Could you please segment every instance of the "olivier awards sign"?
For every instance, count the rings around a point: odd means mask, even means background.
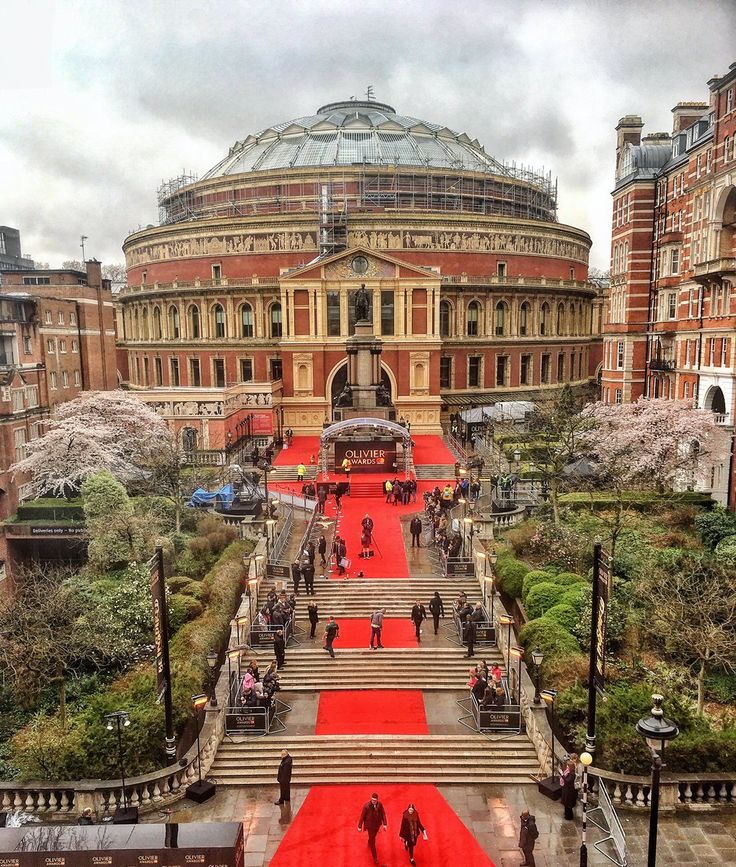
[[[335,442],[335,466],[337,470],[346,458],[351,462],[353,472],[362,473],[379,473],[387,475],[393,475],[395,471],[394,466],[396,459],[396,446],[393,441],[363,441]]]

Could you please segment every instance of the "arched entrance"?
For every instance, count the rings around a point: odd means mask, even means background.
[[[334,408],[337,399],[347,382],[347,374],[348,366],[346,360],[336,369],[333,375],[329,391],[331,408]],[[382,363],[381,368],[381,383],[388,393],[392,402],[394,397],[391,378],[384,365]]]
[[[711,386],[706,394],[704,402],[704,407],[717,415],[725,415],[727,411],[726,406],[725,397],[720,386]]]
[[[398,423],[373,417],[365,417],[349,419],[334,423],[325,429],[320,436],[320,469],[325,477],[328,473],[328,463],[329,449],[331,444],[345,440],[356,434],[365,434],[366,440],[376,439],[380,437],[392,439],[396,442],[400,442],[403,449],[404,463],[404,471],[406,475],[410,474],[413,466],[411,458],[411,436],[409,430]],[[391,472],[391,466],[379,465],[375,468]],[[355,465],[355,460],[351,459]]]

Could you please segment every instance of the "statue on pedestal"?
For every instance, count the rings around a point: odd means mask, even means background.
[[[370,305],[370,297],[368,292],[365,287],[365,284],[361,284],[361,287],[355,292],[355,314],[356,322],[361,321],[369,321]]]
[[[346,384],[338,396],[335,403],[335,407],[347,407],[352,405],[352,389],[350,385]]]

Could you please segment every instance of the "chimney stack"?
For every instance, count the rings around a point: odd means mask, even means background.
[[[616,128],[617,133],[616,156],[616,179],[618,179],[622,152],[626,144],[640,145],[641,141],[641,134],[644,124],[640,116],[632,115],[627,115],[620,119]]]
[[[672,109],[673,119],[673,135],[677,135],[680,132],[686,129],[694,123],[707,112],[709,107],[707,103],[701,102],[680,102]]]

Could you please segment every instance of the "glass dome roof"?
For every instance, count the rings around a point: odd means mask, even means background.
[[[234,144],[226,157],[206,173],[201,180],[246,172],[288,168],[352,165],[411,166],[500,174],[508,174],[503,164],[486,154],[482,145],[475,139],[442,126],[412,117],[397,114],[393,107],[379,102],[351,100],[324,105],[313,115],[275,125]]]

